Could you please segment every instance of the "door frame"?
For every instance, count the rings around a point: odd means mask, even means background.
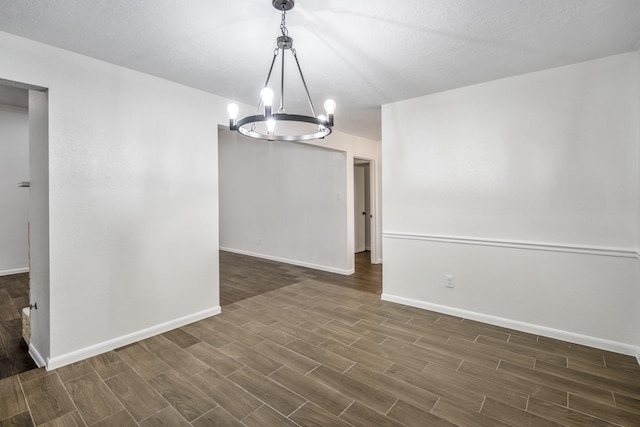
[[[360,162],[354,159],[354,253],[359,253],[367,250],[367,240],[369,244],[369,252],[371,244],[370,235],[367,237],[367,221],[369,224],[369,232],[371,223],[371,209],[370,196],[366,192],[368,182],[370,178],[367,175],[367,170],[370,166],[370,163]],[[370,206],[367,209],[367,200]]]
[[[369,182],[370,220],[370,224],[371,264],[378,264],[381,262],[379,254],[379,243],[381,236],[379,233],[380,219],[380,215],[378,191],[379,186],[378,182],[377,163],[376,159],[363,156],[354,155],[351,167],[355,167],[356,161],[363,161],[369,164]],[[354,188],[355,195],[355,173],[351,184]],[[355,215],[350,220],[354,222],[353,229],[355,233]],[[355,234],[354,235],[354,251],[355,249]]]
[[[50,243],[49,216],[49,97],[48,88],[27,83],[0,78],[0,84],[29,90],[29,106],[27,110],[29,131],[29,179],[31,183],[29,190],[29,242],[28,246],[29,254],[29,303],[32,308],[30,313],[31,337],[29,347],[29,354],[39,367],[47,366],[50,353]]]

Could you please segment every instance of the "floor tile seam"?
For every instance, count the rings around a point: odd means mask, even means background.
[[[315,382],[319,382],[322,386],[327,388],[352,401],[341,413],[343,413],[347,408],[353,404],[356,400],[327,384],[321,381],[317,381],[310,377],[305,374],[300,374],[306,377]],[[294,390],[291,389],[285,385],[279,382],[272,378],[270,379],[275,382],[276,382],[281,386],[306,400],[308,402],[320,408],[333,415],[336,415],[331,412],[303,396]],[[299,409],[306,404],[307,403],[303,404],[289,415],[287,418],[292,416]],[[318,368],[320,365],[311,371],[309,373]]]
[[[217,404],[217,402],[215,402],[216,404],[216,406],[214,407],[202,414],[191,422],[187,421],[191,425],[200,419],[204,417],[208,414],[209,414],[213,411],[219,407],[223,408],[222,407],[221,405]],[[167,408],[165,407],[152,416],[156,415],[163,410]],[[233,418],[241,422],[241,421],[236,418],[236,417],[231,414],[229,414],[233,416]]]
[[[373,354],[366,351],[350,345],[345,344],[339,341],[334,341],[345,346],[352,349],[355,354],[359,354],[358,358],[369,356],[375,359],[379,362],[390,363],[394,363],[390,361],[390,360],[376,354]],[[352,356],[348,356],[342,353],[339,353],[333,350],[328,350],[333,353],[348,360],[350,360],[355,363],[351,367],[347,368],[347,370],[351,369],[355,364],[358,364],[369,367],[371,369],[378,369],[374,367],[371,367],[365,363],[354,359]],[[329,340],[328,338],[325,342]]]
[[[434,412],[435,408],[437,407],[439,403],[443,398],[443,397],[439,395],[434,393],[437,397],[436,401],[430,411],[427,411],[431,414],[435,416],[437,416]]]
[[[170,408],[174,409],[175,412],[184,420],[188,423],[192,424],[187,420],[177,411],[173,405],[169,404],[169,405],[161,409],[155,413],[146,417],[145,417],[138,421],[135,418],[131,417],[138,426],[140,425],[147,420],[158,415],[160,413]]]
[[[310,379],[310,380],[314,382],[318,382],[324,386],[325,387],[329,388],[334,391],[349,399],[356,400],[357,400],[334,387],[330,384],[328,384],[322,380],[316,379],[310,376],[314,371],[320,368],[320,366],[323,366],[328,369],[332,369],[327,366],[321,365],[319,365],[314,368],[305,374],[304,376]]]
[[[264,405],[272,409],[286,418],[292,414],[295,410],[288,415],[284,414],[263,400],[259,397],[255,395],[241,385],[236,382],[232,379],[228,377],[228,380],[259,401]],[[274,379],[268,376],[277,371],[274,371],[268,375],[258,374],[263,376],[274,383],[283,388],[302,399],[306,401],[310,401],[307,398],[292,390]],[[302,403],[296,410],[305,404]],[[284,366],[280,366],[282,367],[277,369],[278,370]],[[251,369],[250,367],[247,368]]]
[[[347,368],[341,372],[340,373],[344,375],[346,372],[355,366],[356,366],[357,363],[355,361],[351,361],[353,362],[352,365]],[[348,360],[350,360],[349,358]]]
[[[607,378],[602,378],[594,374],[572,370],[573,371],[586,376],[592,376],[598,378],[592,378],[589,380],[582,380],[567,376],[555,374],[542,369],[538,369],[534,367],[533,370],[539,372],[569,381],[581,384],[588,387],[591,387],[608,391],[612,393],[616,392],[616,393],[637,399],[640,399],[640,391],[629,393],[630,390],[626,390],[627,384],[618,380]],[[606,384],[606,387],[599,384],[607,381],[613,381],[616,389],[610,388],[612,384]],[[572,368],[563,368],[567,370]],[[582,377],[582,375],[578,375],[578,377]]]
[[[187,423],[191,424],[191,422],[182,415],[173,404],[166,399],[153,385],[148,383],[148,381],[141,377],[152,391],[162,399],[167,405],[162,408],[155,413],[136,422],[141,423],[145,420],[158,414],[168,408],[173,408]],[[172,368],[171,371],[175,373],[182,379],[188,382],[192,389],[206,399],[214,403],[216,405],[206,412],[212,410],[221,405],[215,400],[208,395],[205,391],[201,389],[195,384],[190,380],[197,375],[200,375],[203,371],[193,375],[189,378],[184,377]],[[162,375],[168,372],[166,371],[159,374],[150,379],[156,378],[161,375]],[[135,418],[132,415],[132,417],[135,422]]]
[[[560,380],[562,382],[575,383],[586,387],[594,390],[603,391],[609,391],[593,385],[587,384],[562,377],[555,376],[555,375],[540,371],[536,371],[550,376]],[[577,394],[586,398],[590,398],[587,396],[583,394],[585,393],[576,392],[573,386],[570,387],[563,384],[560,385],[556,384],[547,384],[544,382],[539,383],[548,386],[567,393],[571,392],[573,390],[574,394]],[[532,379],[527,376],[520,375],[519,373],[515,373],[507,371],[503,371],[503,372],[535,383],[539,381]],[[532,371],[536,370],[529,368],[524,368]],[[542,379],[539,380],[541,381],[545,381]]]
[[[479,410],[478,408],[478,413],[481,413],[485,403],[487,399],[487,396],[485,395],[483,395],[483,399],[481,403]],[[502,403],[504,403],[503,401]]]
[[[302,426],[303,425],[290,418],[292,416],[305,405],[302,405],[291,414],[290,417],[287,417],[287,420],[291,421],[293,423],[298,426]],[[316,406],[321,409],[329,413],[331,416],[335,415],[325,410],[319,406],[312,402],[308,402],[312,405]],[[348,424],[352,425],[349,423],[348,423]]]
[[[320,365],[316,367],[311,371],[307,373],[310,373],[316,369],[320,366],[323,366],[327,368],[335,370],[336,372],[340,372],[336,369],[334,369],[315,359],[311,359],[310,357],[291,348],[284,346],[289,350],[294,352],[301,356],[305,357]],[[327,349],[316,346],[303,340],[299,340],[313,347],[324,350],[326,352],[330,353],[335,356],[339,358],[344,359],[353,363],[353,361],[339,354]]]
[[[163,400],[167,404],[163,408],[159,410],[155,413],[144,418],[145,419],[158,414],[160,412],[168,407],[172,407],[171,403],[162,396],[148,381],[157,377],[167,372],[167,371],[160,372],[154,376],[147,379],[145,378],[137,371],[123,359],[124,363],[126,363],[129,367],[145,384],[157,397]],[[131,417],[136,423],[143,422],[143,418],[139,422],[131,413],[123,402],[115,394],[111,388],[106,382],[108,380],[114,379],[127,373],[126,371],[114,376],[113,376],[106,380],[101,378],[101,379],[116,398],[123,408]],[[173,371],[177,373],[171,366],[167,365],[170,371]]]
[[[274,378],[271,378],[270,375],[284,368],[284,366],[273,372],[266,377],[277,384],[281,387],[285,389],[299,397],[305,400],[310,402],[310,400],[296,391],[281,383]],[[295,371],[301,375],[305,375],[300,373]],[[300,406],[300,407],[304,405],[304,403]],[[292,413],[295,412],[294,410]],[[291,369],[293,368],[288,368]],[[290,413],[289,416],[291,415]]]
[[[244,417],[239,421],[242,421],[249,416],[264,406],[272,410],[283,417],[288,419],[292,414],[305,405],[309,400],[302,396],[292,390],[286,389],[293,393],[300,398],[305,401],[302,403],[288,415],[284,414],[277,409],[270,405],[259,397],[249,391],[231,379],[228,380],[230,381],[252,397],[262,404],[261,406],[252,411]],[[272,381],[284,388],[287,388],[282,385],[273,379],[269,378]],[[224,408],[224,406],[221,407]]]
[[[595,414],[587,412],[582,411],[571,406],[570,400],[571,396],[579,396],[578,394],[570,392],[568,392],[567,401],[567,408],[577,412],[583,413],[592,417],[603,420],[613,424],[617,424],[613,421],[602,418]],[[616,407],[614,399],[614,404],[612,405],[602,402],[596,402],[606,406],[615,411],[619,411],[623,413],[629,413],[627,414],[637,415],[640,419],[640,414],[631,411],[625,410],[627,409]],[[593,400],[583,396],[582,396],[581,397],[589,401]]]
[[[396,398],[393,404],[389,407],[386,412],[382,414],[387,417],[388,417],[388,414],[392,409],[397,404],[400,399],[401,398],[396,397]],[[394,395],[393,397],[395,397]]]
[[[609,424],[616,426],[624,427],[623,425],[601,418],[595,415],[571,408],[567,404],[567,407],[562,406],[557,404],[553,402],[547,401],[548,400],[537,398],[543,400],[554,406],[568,410],[588,417],[596,420],[603,421]],[[534,413],[527,410],[528,413],[541,417],[542,417],[557,423],[561,424],[563,423],[559,420],[545,416],[547,414],[539,413]]]
[[[596,370],[592,370],[588,367],[578,367],[570,362],[570,366],[561,366],[564,368],[570,369],[578,373],[583,374],[590,374],[602,379],[603,380],[609,380],[620,381],[623,383],[627,383],[631,378],[635,378],[640,383],[640,372],[629,372],[622,370],[619,371],[608,368],[607,369],[614,372],[603,372],[597,370],[603,368],[595,366]]]
[[[471,373],[463,372],[459,371],[459,368],[463,365],[464,359],[461,364],[456,371],[472,377],[478,380],[485,381],[494,385],[499,386],[511,391],[524,394],[528,396],[532,396],[533,395],[523,389],[519,389],[511,386],[510,385],[506,385],[497,378],[496,379],[479,376],[475,375]],[[518,377],[519,378],[529,382],[537,386],[537,387],[533,394],[534,395],[539,392],[544,385],[543,383],[538,383],[534,381],[530,380],[526,378]]]
[[[357,402],[362,403],[355,399],[350,398],[352,397],[346,396],[350,399],[352,399],[351,403],[345,407],[346,408],[342,410],[340,414],[337,415],[338,418],[344,421],[347,421],[341,416],[346,413],[351,406],[352,406]],[[349,424],[351,424],[350,422]]]
[[[347,398],[355,400],[373,410],[379,413],[382,413],[379,411],[374,409],[367,405],[359,399],[349,395],[342,391],[337,389],[330,384],[326,383],[322,379],[318,379],[314,380],[321,383],[325,386],[330,388],[334,390],[342,395],[347,397]],[[343,372],[339,373],[342,375],[346,375],[350,380],[360,383],[374,390],[388,395],[393,398],[394,396],[390,393],[378,387],[369,384],[364,382],[345,374],[346,371],[355,365],[355,362],[352,366]],[[325,368],[332,369],[330,368],[325,366]]]
[[[416,335],[417,337],[415,341],[412,343],[414,344],[422,338],[428,338],[427,336],[421,333],[415,332],[408,332],[404,330],[400,329],[396,327],[392,324],[387,324],[387,320],[394,321],[394,319],[392,319],[386,318],[388,319],[378,325],[383,325],[388,328],[396,331],[402,334],[412,335]],[[408,326],[408,323],[404,323],[407,324]],[[367,319],[362,319],[365,320]],[[404,322],[399,322],[402,323]]]
[[[584,363],[588,363],[600,368],[605,368],[604,360],[600,363],[593,363],[593,358],[590,354],[575,350],[557,349],[550,349],[547,345],[540,347],[531,347],[537,350],[556,355],[556,356],[565,357],[569,360],[571,359],[575,359],[583,361]],[[537,342],[540,343],[540,341]]]
[[[56,371],[51,371],[56,375],[69,399],[72,403],[75,410],[87,426],[88,425],[89,425],[86,420],[82,413],[79,409],[75,401],[72,397],[65,383]],[[45,421],[48,422],[66,415],[72,412],[74,411],[72,411],[61,415],[51,420]],[[35,421],[34,424],[35,426]]]
[[[31,421],[34,426],[36,425],[35,421],[31,408],[30,404],[26,396],[26,394],[24,390],[23,384],[19,376],[18,376],[17,380],[20,387],[21,393],[28,411]]]
[[[232,383],[247,393],[262,404],[262,406],[265,406],[271,409],[285,418],[287,418],[309,401],[309,400],[295,392],[296,391],[291,390],[273,379],[269,377],[269,380],[274,382],[279,386],[289,391],[305,401],[292,411],[288,415],[283,413],[260,398],[231,379],[229,379]],[[255,409],[252,413],[258,410],[259,408]],[[247,417],[245,416],[243,420]]]
[[[93,371],[99,380],[120,405],[122,410],[127,410],[123,403],[118,398],[105,381],[89,363],[86,363]],[[84,417],[82,413],[77,406],[76,402],[75,402],[67,388],[66,382],[60,378],[64,388],[67,389],[67,392],[76,407],[79,414],[85,423],[89,425]],[[76,380],[85,376],[88,376],[92,374],[85,374],[74,378],[67,380],[70,381]],[[115,415],[111,414],[102,418],[93,423],[94,424],[103,420],[113,415]],[[131,370],[132,368],[128,364],[127,365]],[[119,375],[117,375],[110,378],[114,378]],[[126,361],[122,360],[124,361],[126,365]],[[132,417],[134,420],[136,419]]]
[[[220,348],[224,347],[233,343],[237,343],[250,348],[254,345],[256,345],[266,340],[262,339],[263,340],[253,345],[245,344],[224,332],[217,329],[214,329],[215,331],[231,341],[231,342],[219,347]],[[254,334],[251,334],[258,338],[262,338],[261,337]],[[241,326],[233,325],[239,328],[243,328]],[[225,319],[225,322],[230,323],[232,322],[227,322]],[[251,332],[246,332],[249,333]]]
[[[247,424],[243,421],[246,419],[250,416],[255,413],[262,408],[268,405],[263,403],[265,402],[260,402],[263,404],[246,415],[241,419],[236,418],[233,414],[230,415],[232,415],[234,419],[238,420],[241,424],[245,425]]]
[[[553,353],[538,351],[531,351],[536,354],[533,355],[529,354],[525,354],[527,350],[519,351],[514,351],[498,347],[495,347],[503,351],[507,351],[516,355],[524,357],[528,357],[537,361],[538,360],[544,361],[544,356],[546,355],[558,357],[565,357],[565,365],[562,367],[567,367],[567,363],[568,361],[566,357],[558,355]],[[491,346],[491,344],[477,343],[480,344]],[[515,346],[518,344],[508,343]],[[543,352],[545,354],[539,354]],[[550,361],[546,363],[551,363]],[[522,347],[524,346],[519,346]]]
[[[609,406],[613,408],[612,401],[606,401],[593,396],[589,396],[584,394],[584,393],[573,390],[568,390],[564,388],[554,385],[543,384],[543,386],[546,386],[567,394],[567,406],[560,405],[555,402],[541,397],[536,395],[530,395],[531,397],[542,400],[560,407],[568,408],[568,397],[569,393],[576,395],[588,400],[592,400],[603,405]]]
[[[512,393],[519,395],[525,395],[528,399],[529,395],[527,392],[510,387],[501,383],[472,375],[466,373],[460,372],[461,375],[465,375],[471,377],[476,383],[476,385],[482,385],[482,383],[488,383],[489,387],[494,387],[494,391],[503,392],[507,394]],[[497,396],[493,391],[489,394],[483,391],[477,391],[466,387],[462,385],[452,385],[483,397],[483,401],[481,404],[481,409],[487,397],[498,401],[509,406],[519,409],[521,409],[512,405],[501,396]],[[430,363],[428,366],[432,365],[441,367],[443,366],[436,363]],[[428,368],[426,367],[420,372],[428,375],[430,374],[423,372]],[[479,388],[482,390],[485,388],[481,387]],[[443,367],[446,369],[451,369],[449,368]],[[456,369],[454,372],[458,372]]]
[[[167,373],[168,371],[172,371],[180,377],[186,380],[190,380],[193,376],[198,375],[213,368],[204,362],[189,353],[193,357],[204,365],[206,365],[201,369],[194,373],[190,372],[191,376],[186,376],[184,375],[168,363],[161,359],[170,369],[159,373],[151,379],[155,378],[160,375]],[[108,378],[109,379],[113,378],[116,376]],[[144,379],[144,377],[143,380],[148,381]]]

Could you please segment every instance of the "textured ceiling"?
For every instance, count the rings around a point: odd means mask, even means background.
[[[375,139],[380,139],[380,108],[382,104],[463,86],[634,50],[640,48],[640,0],[297,0],[295,8],[287,14],[287,24],[314,102],[320,107],[325,98],[332,97],[337,101],[336,130]],[[19,0],[0,0],[0,30],[87,55],[250,104],[255,104],[266,75],[279,30],[280,16],[268,0]],[[297,103],[287,102],[288,111],[293,113]]]

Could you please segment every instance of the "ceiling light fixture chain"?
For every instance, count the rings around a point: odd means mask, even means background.
[[[282,35],[284,36],[288,36],[288,30],[286,26],[286,11],[283,6],[281,21],[280,27]]]
[[[272,60],[264,87],[260,93],[260,98],[256,115],[238,118],[239,107],[235,104],[228,105],[230,129],[253,138],[270,140],[291,141],[303,141],[324,138],[330,134],[334,123],[333,116],[336,104],[333,100],[329,99],[324,104],[326,115],[316,116],[315,110],[306,81],[302,72],[297,53],[293,46],[293,41],[286,26],[286,12],[294,7],[295,0],[272,0],[272,6],[282,12],[280,28],[281,34],[277,38]],[[311,116],[296,114],[288,114],[285,109],[285,54],[288,49],[294,58],[298,72],[300,76],[311,112]],[[280,106],[277,112],[272,112],[272,106],[274,94],[269,85],[278,54],[282,54],[281,62],[280,91]],[[301,127],[306,127],[307,132],[299,132]]]

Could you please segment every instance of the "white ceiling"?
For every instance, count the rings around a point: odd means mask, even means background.
[[[319,109],[325,98],[332,97],[337,101],[336,130],[375,139],[380,139],[380,106],[386,103],[477,83],[640,49],[640,0],[296,0],[296,7],[287,14],[287,24],[314,102]],[[280,16],[268,0],[0,0],[0,30],[77,52],[250,104],[256,104],[259,90],[266,77],[279,29]],[[288,111],[292,113],[297,103],[288,103]]]

